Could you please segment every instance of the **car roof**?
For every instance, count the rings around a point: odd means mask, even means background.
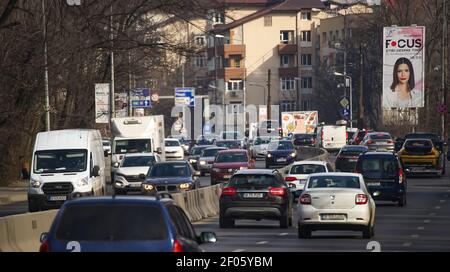
[[[169,202],[173,202],[173,200],[168,198],[159,199],[155,197],[143,196],[103,196],[101,197],[78,198],[67,202],[66,203],[67,206],[76,205],[83,205],[106,204],[162,204]]]
[[[207,150],[217,150],[215,149],[222,150],[227,150],[227,148],[223,147],[219,147],[214,145],[209,147],[208,147],[204,149],[204,151]]]
[[[380,157],[393,156],[397,156],[392,152],[368,152],[363,154],[360,156],[368,157],[366,156],[376,157],[376,156]]]
[[[262,169],[246,169],[244,170],[238,170],[240,171],[236,172],[236,176],[237,174],[248,175],[255,175],[259,174],[264,175],[273,175],[280,172],[276,171],[278,170]]]
[[[368,150],[368,147],[367,146],[357,145],[347,145],[343,147],[342,146],[342,150]]]
[[[173,138],[166,138],[165,141],[179,141],[179,139]]]
[[[340,176],[345,177],[343,176],[352,177],[360,177],[361,175],[362,174],[355,173],[337,172],[330,172],[328,173],[318,173],[310,174],[310,177],[314,177],[329,176]]]
[[[186,161],[164,161],[162,162],[158,162],[155,164],[154,165],[154,166],[158,165],[167,164],[180,164],[178,165],[184,164],[188,164],[188,162]]]
[[[327,164],[327,162],[321,161],[297,161],[292,164],[293,165],[298,165],[313,164],[322,165],[326,166]]]
[[[124,155],[125,159],[127,157],[138,157],[151,156],[155,156],[155,154],[153,153],[128,153]]]
[[[223,150],[218,153],[220,154],[235,153],[245,153],[248,151],[244,149],[225,149],[227,150]]]
[[[390,133],[386,132],[370,132],[367,134],[372,135],[379,134],[388,135],[392,135]]]

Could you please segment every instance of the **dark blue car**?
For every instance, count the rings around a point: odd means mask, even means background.
[[[99,198],[82,198],[72,201],[66,202],[59,211],[53,222],[50,231],[41,235],[41,252],[192,252],[202,251],[199,245],[203,243],[216,241],[215,234],[210,232],[202,233],[200,237],[196,235],[195,231],[183,210],[175,204],[172,199],[160,199],[153,197],[103,197]]]
[[[168,162],[155,163],[148,173],[145,180],[142,184],[142,193],[148,195],[154,195],[160,192],[179,193],[181,192],[200,188],[200,179],[199,181],[200,172],[194,170],[190,163],[186,161],[172,161]]]
[[[276,141],[271,141],[268,146],[266,158],[266,168],[269,168],[273,166],[284,166],[288,165],[292,163],[296,160],[297,156],[296,150],[292,142],[288,140],[278,140]]]

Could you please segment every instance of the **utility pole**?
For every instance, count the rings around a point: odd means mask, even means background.
[[[359,92],[358,96],[359,96],[358,116],[358,128],[363,130],[364,126],[364,113],[365,111],[364,106],[364,102],[363,91],[364,85],[363,74],[364,70],[363,51],[363,47],[361,43],[360,46],[360,81]],[[351,87],[349,91],[352,91]],[[351,115],[352,117],[352,112]]]
[[[114,59],[114,36],[113,29],[114,25],[113,18],[113,5],[111,2],[110,12],[111,10],[110,21],[110,40],[111,44],[110,57],[111,70],[110,89],[110,128],[112,128],[112,119],[115,118],[115,92],[114,87],[115,89],[115,85],[114,78],[115,80]]]
[[[45,107],[46,123],[45,121],[46,126],[46,130],[49,131],[51,130],[50,119],[50,114],[49,93],[49,82],[48,61],[48,53],[47,32],[47,24],[46,15],[45,0],[42,0],[43,25],[44,43],[44,74],[45,96]]]
[[[132,96],[132,82],[131,65],[131,61],[132,57],[131,55],[131,51],[128,52],[129,64],[129,80],[128,97],[128,102],[127,100],[128,106],[128,116],[131,117],[133,116],[132,101],[131,94]]]
[[[442,102],[441,100],[442,105],[446,105],[447,99],[446,101],[447,95],[445,83],[446,79],[446,68],[447,70],[446,61],[446,54],[447,46],[449,46],[445,44],[448,42],[447,36],[448,34],[448,28],[447,7],[447,0],[443,0],[443,13],[444,19],[443,17],[442,50],[442,65],[441,63],[442,69],[441,68],[442,78],[441,86],[442,90]],[[445,140],[446,132],[445,128],[446,126],[446,114],[442,114],[441,117],[441,124],[442,140]]]
[[[268,88],[267,107],[267,120],[271,120],[271,71],[269,68],[268,73],[268,80],[267,84]]]

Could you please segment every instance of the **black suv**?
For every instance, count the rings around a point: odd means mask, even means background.
[[[363,154],[359,158],[356,167],[356,172],[363,175],[366,185],[374,200],[398,202],[398,206],[402,207],[402,206],[406,205],[407,182],[405,173],[400,159],[395,154],[388,152],[370,152]]]
[[[279,220],[280,228],[286,228],[292,225],[292,195],[289,190],[289,187],[283,179],[279,172],[275,170],[262,170],[242,170],[233,175],[228,184],[223,188],[220,200],[220,228],[224,228],[233,227],[236,219],[249,219],[260,220],[264,219],[275,220]]]

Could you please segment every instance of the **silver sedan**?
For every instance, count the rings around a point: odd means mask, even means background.
[[[300,197],[297,210],[298,216],[298,238],[309,238],[312,231],[321,230],[345,230],[362,231],[364,239],[369,239],[374,235],[375,215],[375,203],[367,189],[362,175],[350,173],[321,173],[310,175],[305,186],[305,190]]]
[[[385,132],[371,132],[373,133],[368,133],[364,138],[360,144],[368,147],[369,151],[381,151],[394,152],[395,148],[395,143],[390,134]]]

